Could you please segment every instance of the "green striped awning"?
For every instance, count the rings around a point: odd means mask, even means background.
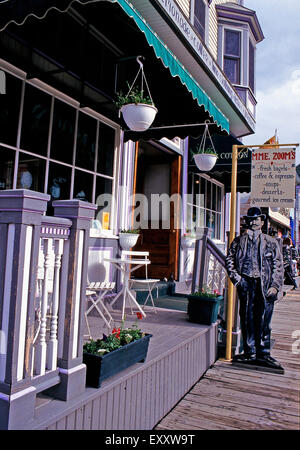
[[[192,76],[171,51],[162,41],[136,9],[126,0],[111,0],[115,2],[117,1],[127,14],[134,19],[135,22],[139,29],[144,33],[148,43],[154,50],[157,58],[161,59],[165,67],[169,69],[170,73],[174,77],[178,76],[187,89],[198,102],[199,106],[203,106],[212,118],[221,128],[229,133],[229,121]]]
[[[190,103],[186,98],[184,108],[180,105],[177,107],[182,109],[181,115],[177,114],[180,123],[173,121],[172,125],[189,124],[202,121],[208,119],[213,122],[220,132],[229,134],[229,121],[227,118],[173,53],[165,44],[149,25],[141,15],[128,0],[45,0],[37,1],[11,0],[7,2],[0,3],[0,32],[6,29],[9,24],[12,23],[22,26],[30,16],[40,19],[44,19],[50,10],[56,10],[60,12],[67,12],[69,9],[77,4],[86,5],[99,4],[99,14],[101,14],[101,5],[116,4],[120,6],[125,14],[134,21],[137,27],[144,35],[146,39],[145,43],[153,48],[156,58],[160,60],[164,66],[174,79],[178,78],[181,85],[187,89],[187,97],[192,96]],[[158,93],[159,96],[171,89],[168,85],[163,85]],[[169,115],[167,110],[161,120],[161,125],[167,125],[168,115]],[[159,74],[152,72],[152,78],[159,78]],[[169,110],[174,109],[174,103]],[[199,105],[199,114],[196,112]],[[163,82],[167,83],[165,77]]]

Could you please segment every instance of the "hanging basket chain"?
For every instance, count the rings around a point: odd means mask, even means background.
[[[144,89],[143,88],[143,83],[145,80],[145,84],[147,88],[150,99],[153,104],[153,101],[149,87],[144,71],[143,64],[140,60],[141,56],[138,56],[136,59],[139,65],[140,66],[136,76],[132,84],[129,89],[128,93],[127,93],[126,97],[127,99],[129,95],[133,88],[140,73],[141,71],[141,91],[143,94]]]
[[[216,151],[210,134],[208,125],[209,125],[210,122],[206,120],[205,122],[205,126],[204,133],[203,133],[199,147],[199,153],[205,153],[205,146],[207,138],[208,137],[210,141],[212,149],[213,149],[216,154]]]

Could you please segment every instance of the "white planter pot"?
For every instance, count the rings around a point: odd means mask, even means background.
[[[217,156],[207,153],[200,153],[194,155],[194,160],[199,170],[204,171],[209,171],[213,168],[216,163],[217,159]]]
[[[120,245],[123,250],[129,250],[136,245],[137,241],[139,237],[139,234],[129,233],[119,233],[119,241]]]
[[[124,120],[128,127],[133,131],[144,131],[148,129],[151,125],[155,118],[157,111],[158,111],[156,107],[152,105],[140,103],[136,104],[131,104],[123,105],[120,111],[122,112]]]

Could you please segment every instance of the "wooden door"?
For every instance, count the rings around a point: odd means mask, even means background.
[[[173,277],[176,281],[178,277],[179,239],[179,229],[177,221],[181,219],[178,209],[180,205],[175,205],[171,201],[170,208],[170,228],[164,229],[160,221],[158,229],[151,229],[151,221],[149,220],[147,229],[142,229],[138,243],[133,249],[139,251],[149,251],[151,263],[148,267],[148,273],[150,277],[162,279]],[[181,156],[176,154],[171,156],[168,161],[170,176],[169,196],[180,193],[181,167]],[[142,179],[145,173],[146,167],[141,166],[138,162],[136,174],[137,180],[133,185],[138,186],[139,192],[141,192]],[[145,277],[144,269],[140,269],[135,272],[135,277]]]

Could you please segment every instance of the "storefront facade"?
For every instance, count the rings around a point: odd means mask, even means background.
[[[1,95],[0,170],[0,189],[29,189],[50,194],[52,200],[75,198],[97,204],[94,227],[91,233],[91,266],[101,262],[104,254],[112,256],[118,252],[118,235],[120,230],[141,225],[143,235],[136,249],[148,249],[153,257],[153,276],[184,282],[190,278],[192,267],[192,250],[180,244],[187,232],[201,226],[210,226],[215,241],[224,242],[225,193],[228,189],[222,178],[195,170],[191,161],[189,135],[198,138],[203,134],[205,120],[210,120],[210,134],[240,138],[255,131],[254,66],[251,62],[252,49],[263,37],[255,14],[236,1],[228,5],[223,1],[158,1],[130,3],[126,0],[93,2],[84,1],[44,1],[35,11],[24,5],[17,9],[3,4],[0,38],[1,51],[0,70],[5,79],[5,95]],[[154,102],[159,112],[152,127],[146,132],[131,132],[125,125],[114,103],[115,94],[134,78],[138,67],[136,59],[140,54],[144,57],[144,66]],[[151,197],[154,193],[157,197],[180,195],[180,214],[171,201],[166,211],[161,206],[158,215],[151,210]],[[138,214],[137,198],[142,195],[148,202],[148,215]],[[107,278],[115,276],[104,263],[100,276]],[[52,214],[51,205],[46,214]]]

